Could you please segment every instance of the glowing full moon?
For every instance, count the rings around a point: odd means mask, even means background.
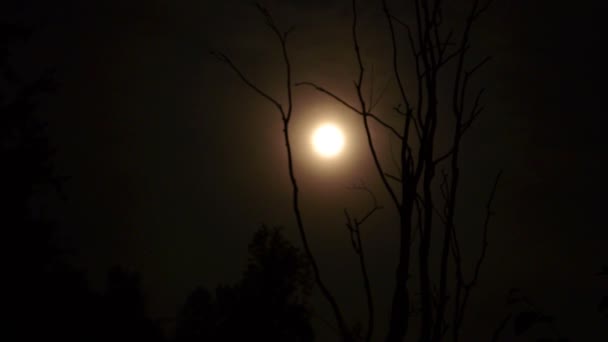
[[[334,125],[330,124],[325,124],[316,129],[313,134],[312,139],[312,144],[316,152],[322,156],[327,158],[336,156],[340,153],[344,145],[344,138],[342,133],[339,128]]]

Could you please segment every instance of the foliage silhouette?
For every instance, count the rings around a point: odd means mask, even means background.
[[[37,117],[37,111],[44,97],[52,93],[55,85],[49,72],[31,81],[25,81],[20,70],[10,63],[12,55],[33,32],[29,29],[3,23],[0,38],[0,151],[0,223],[3,230],[2,249],[5,265],[3,276],[3,305],[10,318],[5,334],[26,341],[34,340],[89,341],[164,341],[159,326],[147,318],[137,276],[118,269],[112,270],[109,275],[107,292],[100,294],[94,293],[88,286],[85,273],[71,266],[69,260],[72,251],[60,245],[56,238],[57,225],[49,216],[50,204],[59,202],[62,195],[61,190],[66,178],[57,176],[52,163],[53,151],[49,142],[46,124]]]
[[[60,258],[67,252],[53,243],[55,225],[41,213],[44,206],[42,199],[51,194],[58,184],[51,165],[52,150],[49,145],[45,126],[35,115],[39,99],[49,88],[51,83],[49,77],[42,77],[32,82],[27,82],[22,79],[19,72],[10,62],[11,53],[23,43],[25,29],[4,23],[0,44],[0,88],[0,189],[0,218],[3,231],[2,248],[5,264],[4,281],[5,289],[3,304],[13,318],[9,327],[24,341],[44,336],[55,336],[67,340],[74,340],[84,325],[83,316],[75,313],[81,309],[87,295],[86,281],[82,274],[69,268]]]
[[[209,291],[201,287],[192,292],[178,316],[176,340],[181,342],[200,341],[236,341],[240,340],[281,341],[312,341],[314,337],[310,320],[311,314],[307,301],[312,285],[312,277],[309,264],[303,254],[283,237],[280,228],[270,228],[262,226],[254,235],[249,246],[249,262],[241,280],[233,286],[219,286],[216,290],[214,299]]]
[[[102,316],[100,320],[101,325],[99,332],[105,341],[163,341],[164,337],[159,325],[148,317],[146,313],[145,302],[145,298],[141,289],[140,278],[137,273],[129,272],[119,267],[113,267],[108,274],[107,283],[105,292],[99,297],[100,301],[98,310]]]

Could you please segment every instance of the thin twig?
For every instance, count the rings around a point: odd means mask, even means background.
[[[360,231],[361,226],[376,212],[383,208],[377,204],[377,200],[373,192],[363,183],[360,185],[352,186],[351,189],[368,192],[373,202],[372,207],[363,217],[362,219],[351,218],[347,210],[344,209],[345,216],[347,221],[346,225],[350,233],[353,248],[358,256],[362,275],[367,302],[368,314],[367,332],[366,333],[365,340],[369,342],[371,340],[374,328],[374,310],[373,299],[370,281],[366,265],[365,256]]]
[[[278,110],[284,119],[285,115],[282,105],[266,92],[262,90],[251,81],[244,74],[233,62],[230,58],[223,54],[215,51],[209,52],[220,61],[228,65],[237,75],[244,83],[261,96],[273,104]]]
[[[308,86],[312,87],[318,91],[325,94],[329,96],[357,114],[370,117],[375,121],[386,128],[390,131],[397,137],[400,139],[404,139],[401,135],[397,130],[374,114],[367,112],[362,111],[347,102],[337,95],[323,87],[316,84],[312,82],[298,82],[294,85],[299,86]]]

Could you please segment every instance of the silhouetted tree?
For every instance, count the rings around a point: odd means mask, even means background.
[[[178,317],[176,337],[179,342],[202,341],[237,341],[241,340],[270,341],[313,341],[313,336],[307,299],[311,291],[312,281],[308,262],[298,249],[289,243],[281,234],[281,229],[263,227],[255,233],[249,246],[249,263],[243,274],[243,279],[233,286],[221,286],[216,289],[215,298],[204,288],[197,288],[188,298]]]
[[[49,142],[46,124],[37,116],[37,112],[45,97],[52,93],[55,86],[49,72],[31,81],[26,81],[22,71],[10,62],[13,55],[33,32],[29,29],[15,24],[0,23],[0,143],[0,225],[2,229],[3,277],[2,312],[7,315],[5,335],[23,341],[48,340],[71,341],[162,341],[160,329],[145,317],[144,307],[138,279],[130,274],[117,270],[110,272],[107,292],[102,295],[90,291],[84,272],[75,269],[69,262],[70,251],[60,246],[56,238],[57,224],[47,215],[53,201],[58,202],[61,196],[61,186],[66,179],[57,175],[52,164],[53,151]]]
[[[212,296],[207,289],[200,287],[192,292],[188,297],[184,305],[178,315],[178,319],[176,329],[176,340],[182,342],[204,341],[209,340],[214,332],[217,322],[216,318],[218,315],[216,305]]]
[[[2,23],[2,34],[0,40],[0,187],[0,223],[2,228],[3,276],[3,309],[12,318],[8,328],[17,332],[17,337],[22,340],[33,340],[42,336],[52,336],[66,340],[80,340],[85,326],[85,311],[89,296],[84,275],[68,266],[62,258],[67,253],[53,241],[55,225],[44,213],[47,205],[46,198],[56,194],[60,180],[54,173],[51,161],[52,151],[49,144],[45,124],[36,117],[37,104],[52,86],[51,79],[45,75],[33,81],[24,81],[17,69],[10,63],[11,53],[18,49],[30,32],[24,27]]]
[[[361,118],[375,169],[400,219],[398,227],[399,254],[386,341],[400,342],[409,334],[412,312],[419,311],[419,325],[414,334],[424,341],[459,340],[471,291],[476,286],[487,249],[489,220],[492,215],[491,206],[498,180],[497,176],[485,209],[486,215],[481,234],[481,254],[474,262],[473,274],[465,275],[456,220],[460,167],[459,162],[462,139],[482,111],[482,89],[471,94],[471,78],[490,58],[484,58],[472,64],[468,62],[473,25],[488,8],[491,0],[471,0],[468,13],[458,29],[447,26],[445,5],[443,0],[413,0],[405,2],[415,17],[411,23],[405,22],[391,10],[387,0],[382,1],[392,50],[386,61],[392,67],[398,99],[393,111],[403,118],[397,126],[384,120],[374,107],[379,99],[365,95],[368,90],[373,96],[373,88],[360,47],[357,1],[352,0],[352,39],[358,70],[354,83],[355,104],[312,82],[299,82],[294,85],[312,87],[343,105]],[[259,88],[229,57],[213,51],[218,60],[228,65],[245,84],[270,103],[281,116],[290,177],[293,190],[293,208],[304,250],[312,265],[316,283],[332,309],[342,339],[347,342],[358,338],[345,321],[339,305],[321,277],[317,262],[309,247],[299,203],[299,190],[294,170],[289,130],[294,105],[292,71],[286,42],[292,29],[280,30],[266,8],[257,5],[266,22],[278,40],[284,63],[286,104]],[[358,227],[376,210],[377,204],[364,219],[353,218],[347,213],[347,223],[360,263],[365,285],[368,311],[368,321],[363,340],[372,340],[374,325],[373,303]],[[391,173],[383,163],[371,131],[372,124],[384,128],[389,137],[398,141],[400,149],[396,173]],[[404,69],[408,65],[399,48],[404,43],[410,47],[412,77],[406,79]],[[440,146],[438,126],[452,127],[448,147]],[[419,292],[419,305],[414,305],[413,288]],[[431,265],[433,255],[439,259],[438,265]],[[417,284],[412,283],[414,272]]]
[[[1,80],[2,92],[0,92],[0,159],[3,166],[0,170],[0,180],[2,187],[2,206],[0,206],[0,213],[5,230],[4,251],[10,251],[22,268],[39,271],[49,267],[60,253],[50,242],[52,238],[52,223],[37,212],[40,202],[39,198],[45,196],[59,182],[53,172],[50,158],[52,153],[48,141],[45,124],[36,118],[37,101],[49,87],[50,80],[44,77],[27,84],[16,78],[16,73],[6,59],[7,56],[1,56],[5,59],[0,60],[0,72],[7,77]]]
[[[129,272],[117,266],[109,270],[105,292],[99,297],[100,301],[98,323],[100,324],[98,333],[103,336],[103,339],[109,341],[163,341],[164,337],[159,324],[148,317],[145,304],[145,297],[142,291],[139,274],[133,272]]]

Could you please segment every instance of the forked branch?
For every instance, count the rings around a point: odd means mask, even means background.
[[[453,236],[454,242],[457,247],[455,251],[457,285],[457,294],[454,319],[454,341],[458,341],[458,334],[463,322],[465,310],[470,297],[471,291],[477,284],[479,278],[481,267],[486,258],[488,243],[488,234],[490,221],[494,213],[492,209],[492,204],[495,198],[496,192],[502,172],[501,170],[495,178],[485,209],[486,213],[483,226],[482,241],[482,247],[480,255],[476,262],[471,280],[468,282],[465,281],[462,267],[462,261],[459,250],[457,238],[455,230],[453,230]]]
[[[373,204],[370,210],[360,219],[352,218],[347,209],[344,209],[344,213],[346,218],[346,226],[349,231],[353,248],[358,257],[362,275],[367,303],[368,315],[367,330],[365,336],[365,341],[369,342],[372,338],[374,329],[374,307],[370,281],[367,269],[364,251],[360,231],[362,225],[375,213],[383,207],[378,205],[376,198],[373,193],[369,188],[362,184],[358,186],[354,186],[353,189],[367,192],[370,196],[372,198]]]
[[[266,24],[277,37],[280,43],[286,75],[287,109],[285,109],[277,99],[262,90],[243,73],[232,61],[229,57],[222,53],[212,52],[213,56],[230,67],[246,85],[277,108],[281,116],[283,124],[284,141],[287,151],[288,167],[293,193],[293,208],[300,237],[305,253],[311,264],[313,271],[315,282],[320,289],[322,294],[329,303],[334,314],[343,341],[352,341],[352,337],[350,331],[345,322],[341,311],[334,297],[321,278],[319,267],[310,248],[304,226],[299,203],[299,190],[297,181],[295,175],[292,152],[289,133],[289,125],[293,109],[293,103],[291,77],[291,66],[289,56],[287,50],[287,38],[292,29],[285,31],[280,30],[267,10],[259,4],[255,4],[258,10],[265,19]]]
[[[393,127],[389,124],[384,121],[376,115],[372,113],[362,111],[362,110],[348,103],[348,102],[329,90],[312,82],[304,81],[306,82],[298,82],[294,85],[299,86],[309,86],[322,93],[327,95],[357,114],[362,116],[366,115],[387,129],[392,133],[399,139],[403,139],[403,136]]]

